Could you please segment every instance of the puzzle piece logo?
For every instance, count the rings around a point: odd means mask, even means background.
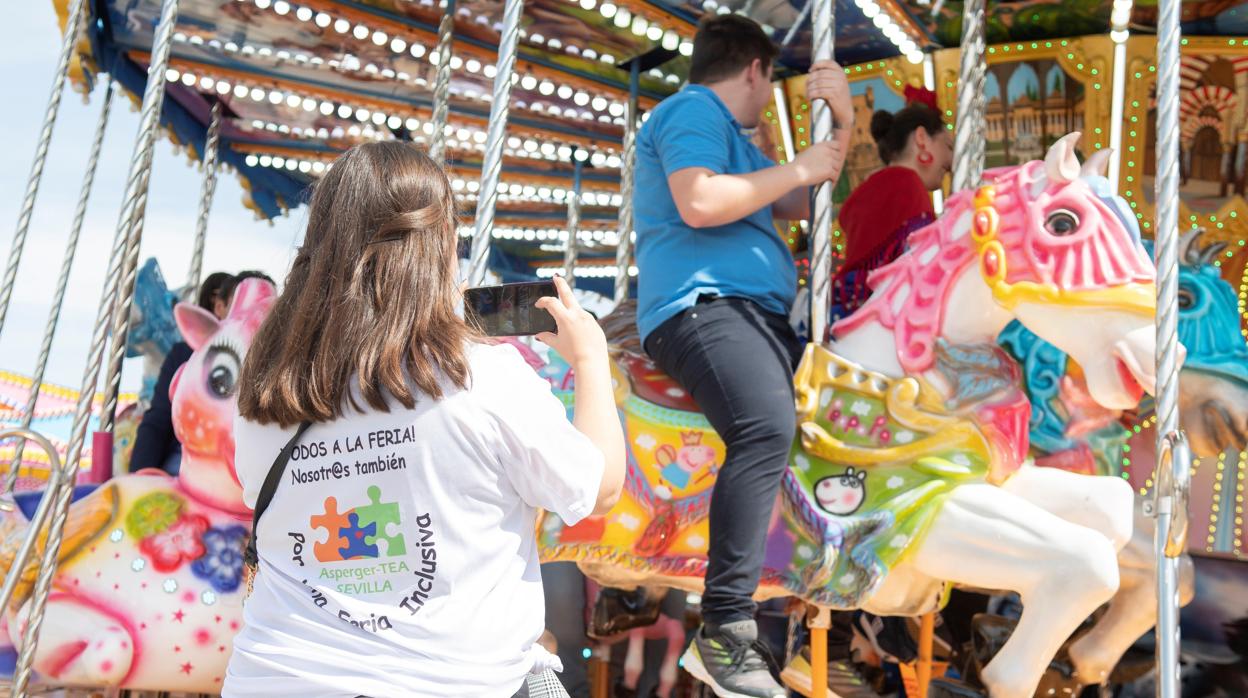
[[[310,517],[310,527],[323,529],[327,535],[324,541],[314,541],[313,546],[314,555],[319,562],[332,562],[383,557],[397,557],[406,555],[406,545],[404,537],[399,529],[401,522],[401,511],[398,502],[381,502],[382,492],[378,486],[374,485],[367,488],[368,504],[358,506],[343,512],[338,512],[338,503],[336,497],[327,497],[324,502],[324,513]],[[380,547],[383,541],[385,546],[384,555]]]

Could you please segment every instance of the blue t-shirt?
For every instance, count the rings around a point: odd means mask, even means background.
[[[639,269],[638,327],[643,340],[663,322],[695,304],[701,294],[750,299],[768,311],[787,316],[795,299],[796,271],[792,255],[774,228],[770,204],[741,220],[717,227],[694,228],[683,222],[666,181],[669,175],[684,168],[703,167],[717,174],[748,174],[776,164],[765,157],[715,93],[701,85],[689,85],[657,106],[639,132],[637,143],[634,192],[636,238],[636,262]]]

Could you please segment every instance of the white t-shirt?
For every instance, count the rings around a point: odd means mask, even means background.
[[[471,387],[461,391],[446,381],[443,400],[419,399],[415,408],[360,414],[351,409],[336,422],[313,425],[304,433],[259,528],[260,569],[229,664],[223,697],[403,696],[505,698],[518,691],[530,667],[544,623],[544,605],[535,536],[537,508],[553,511],[570,524],[586,517],[594,507],[604,467],[601,452],[568,422],[564,406],[511,346],[475,346],[470,351]],[[235,420],[236,466],[246,502],[253,506],[271,463],[296,430],[255,424],[240,418]]]

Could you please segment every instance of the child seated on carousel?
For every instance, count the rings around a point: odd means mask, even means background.
[[[449,696],[506,698],[518,692],[529,673],[552,663],[538,642],[543,630],[543,600],[534,530],[539,506],[570,522],[608,511],[618,498],[624,479],[624,441],[615,406],[604,335],[561,278],[556,280],[559,296],[538,301],[555,319],[558,333],[541,335],[576,370],[575,417],[569,424],[563,405],[511,345],[490,345],[458,313],[456,213],[450,183],[442,168],[412,144],[397,141],[362,144],[341,155],[314,188],[305,238],[280,296],[253,340],[240,374],[235,467],[248,505],[257,506],[259,567],[224,683],[223,696]],[[273,488],[265,481],[278,464],[286,467]]]

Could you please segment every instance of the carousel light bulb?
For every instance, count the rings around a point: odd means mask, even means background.
[[[591,107],[596,111],[604,111],[608,106],[608,102],[603,96],[595,96],[591,103]]]
[[[526,151],[531,152],[536,152],[539,148],[539,144],[535,140],[529,139],[530,140],[525,140],[523,146]]]
[[[314,15],[313,11],[309,8],[300,6],[296,11],[296,17],[301,21],[307,22],[311,20]]]
[[[406,51],[407,43],[404,39],[396,37],[391,41],[390,46],[391,50],[396,53],[402,53]]]
[[[534,34],[529,37],[532,42],[540,45],[545,43],[545,37],[540,34]]]
[[[486,64],[483,68],[482,72],[485,77],[492,79],[497,75],[497,67],[493,64]]]
[[[862,6],[862,14],[868,19],[872,19],[880,14],[880,9],[877,4],[873,3],[867,3]]]
[[[539,85],[538,90],[540,94],[547,96],[553,95],[555,93],[556,87],[552,82],[543,80]]]
[[[254,154],[250,154],[246,156],[245,161],[246,165],[250,167],[256,167],[259,163],[259,158]]]
[[[581,8],[587,11],[593,10],[597,4],[595,0],[581,0],[579,4],[580,4]]]
[[[463,59],[455,54],[450,57],[450,67],[457,70],[463,66]]]
[[[674,31],[668,30],[662,33],[661,46],[665,49],[671,51],[678,50],[680,43],[680,36]]]
[[[176,82],[180,80],[181,75],[179,71],[172,68],[166,70],[165,76],[167,81],[172,82]]]
[[[590,153],[586,150],[582,149],[577,149],[574,154],[575,159],[579,162],[583,162],[587,161],[590,157]]]
[[[347,134],[352,137],[357,137],[361,134],[361,130],[358,125],[352,124],[347,130]]]
[[[576,105],[580,106],[584,106],[590,103],[591,99],[590,95],[582,91],[578,91],[575,95],[573,100]]]
[[[362,123],[367,122],[371,116],[371,112],[367,109],[363,108],[358,108],[355,113],[355,116],[358,121]]]
[[[907,59],[910,63],[917,65],[924,61],[924,55],[921,51],[915,51],[906,55]]]
[[[891,19],[885,14],[881,13],[876,15],[872,20],[876,27],[883,30],[891,24]]]
[[[289,13],[290,9],[291,9],[289,3],[284,0],[276,0],[272,6],[275,13],[283,16]]]
[[[478,192],[480,188],[480,184],[478,180],[471,180],[467,182],[467,188],[470,193],[474,193]]]
[[[613,20],[616,27],[621,28],[627,28],[631,25],[632,17],[628,11],[624,9],[620,9],[615,15]]]
[[[340,118],[347,119],[352,117],[353,113],[353,109],[348,105],[344,104],[337,107],[337,113]]]
[[[647,20],[641,16],[635,16],[631,24],[631,29],[634,34],[638,36],[645,36],[649,26]]]
[[[601,167],[605,164],[606,160],[606,155],[600,152],[594,152],[590,158],[590,162],[592,166],[597,167]]]
[[[556,146],[554,144],[549,142],[544,142],[540,147],[541,152],[545,155],[550,156],[555,155],[557,150]]]
[[[231,91],[231,86],[228,82],[224,81],[218,81],[216,84],[216,89],[217,93],[223,96],[228,95]]]
[[[484,144],[487,139],[487,135],[485,131],[477,130],[472,133],[472,140],[476,143],[480,144]]]
[[[256,6],[260,9],[267,9],[272,5],[271,0],[255,0]]]
[[[300,106],[302,99],[297,95],[292,94],[287,96],[285,100],[287,105],[288,106],[294,108]]]
[[[309,173],[312,169],[312,163],[308,161],[301,161],[298,166],[299,171],[302,173]]]
[[[684,40],[680,43],[679,50],[680,54],[687,57],[692,56],[693,50],[693,43],[688,40]]]
[[[308,112],[316,111],[318,104],[316,99],[310,97],[305,97],[300,100],[303,109]]]
[[[337,33],[344,34],[350,31],[351,27],[350,23],[346,20],[341,18],[334,21],[334,28]]]
[[[468,72],[473,73],[479,73],[482,67],[481,64],[478,60],[469,58],[464,64],[464,66]]]
[[[610,19],[614,17],[618,10],[617,6],[611,3],[604,3],[599,6],[599,13],[605,18]]]
[[[191,73],[184,73],[181,77],[181,83],[189,87],[195,85],[197,80],[196,76]]]
[[[650,26],[647,30],[646,35],[649,40],[654,41],[659,41],[664,37],[664,32],[662,28],[656,24]]]
[[[422,125],[421,129],[426,136],[432,136],[434,132],[434,125],[430,122],[426,122]]]
[[[366,40],[370,35],[370,31],[366,26],[359,24],[353,28],[353,36],[359,40]]]
[[[416,58],[420,58],[424,56],[426,52],[426,48],[421,44],[417,43],[413,43],[410,47],[409,51],[412,56]]]
[[[595,60],[598,56],[597,52],[591,48],[585,48],[582,53],[583,57],[588,60]]]
[[[379,30],[372,33],[372,39],[373,43],[378,46],[383,46],[387,44],[389,40],[388,35],[384,32]]]
[[[279,169],[284,167],[286,162],[284,157],[278,156],[274,156],[272,159],[272,166]]]
[[[508,138],[506,143],[508,147],[514,150],[522,147],[522,142],[520,138],[514,136],[508,137]]]
[[[268,167],[272,166],[273,162],[273,158],[268,155],[263,155],[258,158],[258,164],[263,167]]]
[[[616,155],[611,155],[606,158],[605,163],[607,167],[614,168],[618,168],[622,165],[622,161],[620,157]]]
[[[393,129],[397,129],[403,126],[403,122],[402,118],[396,115],[390,115],[386,120],[386,124],[388,128]]]
[[[327,164],[320,162],[314,162],[312,166],[313,172],[318,175],[324,173],[327,168]]]
[[[323,12],[319,12],[315,14],[314,23],[319,27],[323,29],[329,27],[333,22],[333,18],[329,15]]]
[[[531,75],[526,75],[520,79],[520,87],[521,87],[527,90],[531,90],[537,87],[537,79]]]

